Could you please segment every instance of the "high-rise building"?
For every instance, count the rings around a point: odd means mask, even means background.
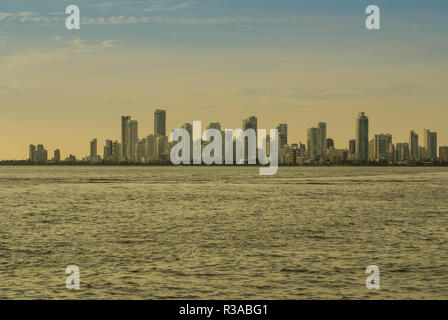
[[[375,161],[379,162],[382,161],[386,161],[388,160],[387,156],[388,150],[388,139],[386,135],[382,134],[376,134],[374,137],[374,157]]]
[[[419,149],[418,156],[418,161],[421,161],[426,159],[426,151],[424,147],[420,146],[419,145],[418,151]]]
[[[31,159],[34,163],[43,163],[47,162],[48,158],[48,153],[47,151],[42,144],[39,144],[36,149],[32,152]],[[30,150],[32,149],[30,145]]]
[[[375,160],[375,140],[374,138],[370,140],[368,146],[368,160],[372,162],[376,161]]]
[[[280,148],[285,146],[288,145],[288,129],[287,124],[279,124],[277,128],[278,132],[279,142],[279,146]]]
[[[249,129],[253,129],[255,132],[255,136],[257,136],[257,132],[258,122],[257,118],[254,116],[252,116],[242,121],[242,130],[245,131]],[[246,163],[250,160],[254,160],[248,158],[248,143],[249,141],[247,137],[245,137],[244,146],[244,159]],[[252,143],[255,143],[255,148],[257,148],[257,139]],[[256,159],[256,153],[255,155],[255,161]]]
[[[30,143],[29,150],[29,161],[35,161],[34,158],[34,154],[36,150],[36,146],[31,144]]]
[[[157,151],[156,149],[157,156],[157,160],[160,161],[167,161],[169,160],[168,149],[168,137],[166,136],[162,136],[158,135],[156,139],[156,145]]]
[[[308,150],[307,154],[309,159],[313,160],[326,161],[327,155],[327,150],[326,127],[326,123],[320,122],[317,127],[309,128],[307,132],[307,150]]]
[[[298,157],[301,157],[302,159],[303,161],[303,159],[306,155],[306,145],[300,142],[299,145]]]
[[[409,143],[397,143],[396,146],[396,153],[395,160],[398,162],[402,162],[410,160],[410,152]]]
[[[349,151],[354,155],[356,152],[356,141],[355,139],[351,139],[350,141],[349,139]]]
[[[327,138],[326,148],[328,149],[335,146],[334,141],[332,138]]]
[[[113,144],[112,140],[106,140],[105,147],[104,145],[103,159],[106,161],[113,161]]]
[[[437,160],[437,149],[438,145],[437,140],[437,133],[435,132],[431,132],[430,137],[431,147],[430,151],[430,155],[432,160]]]
[[[386,161],[392,162],[395,161],[395,147],[392,141],[392,135],[390,134],[386,134],[386,139],[387,143],[386,148]]]
[[[157,154],[156,137],[153,135],[148,135],[146,138],[145,157],[145,161],[148,162],[152,162],[157,160]]]
[[[247,130],[248,129],[254,129],[256,133],[257,129],[257,123],[258,121],[256,117],[254,116],[252,116],[248,118],[244,120],[243,119],[242,127],[243,131]]]
[[[432,161],[437,159],[437,134],[436,132],[432,132],[428,129],[424,129],[424,142],[425,154],[426,152],[425,158],[426,160],[430,160]]]
[[[411,130],[410,133],[409,143],[410,149],[410,160],[417,161],[418,159],[419,146],[418,143],[418,134],[413,130]]]
[[[56,163],[57,162],[61,161],[61,154],[59,149],[57,149],[54,151],[54,155],[53,159]]]
[[[309,159],[314,160],[318,159],[319,151],[318,145],[319,131],[318,129],[313,127],[314,128],[309,128],[307,132],[307,155]]]
[[[363,162],[369,160],[369,122],[367,117],[364,112],[360,112],[356,121],[356,159]]]
[[[122,144],[117,141],[116,140],[113,144],[113,161],[116,163],[122,162],[123,157]]]
[[[159,136],[166,136],[166,110],[162,110],[158,109],[154,111],[154,134],[156,137]]]
[[[318,154],[320,161],[325,161],[326,159],[326,146],[327,142],[326,135],[326,129],[327,127],[326,123],[322,122],[321,121],[318,125]]]
[[[96,158],[98,154],[97,149],[97,140],[96,138],[94,139],[90,142],[90,158]]]
[[[131,117],[129,116],[122,116],[121,121],[121,131],[122,137],[121,136],[122,155],[121,157],[124,161],[128,161],[127,153],[128,149],[128,146],[130,142],[129,132],[128,128],[130,120],[131,122]]]
[[[440,162],[444,162],[444,163],[448,162],[448,146],[440,146],[439,149],[439,158]]]
[[[138,121],[134,120],[132,120],[128,122],[128,131],[129,139],[127,147],[128,147],[127,154],[127,158],[129,162],[136,162],[138,158]]]
[[[142,138],[144,139],[138,140],[137,147],[137,153],[136,162],[140,163],[144,163],[146,159],[146,149],[147,143],[146,138]]]

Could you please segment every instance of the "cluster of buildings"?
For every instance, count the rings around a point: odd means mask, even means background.
[[[92,140],[90,144],[90,156],[83,160],[93,163],[97,163],[103,161],[111,163],[164,163],[169,161],[169,148],[168,137],[166,134],[166,111],[157,109],[154,113],[154,134],[150,134],[144,138],[139,139],[138,130],[138,121],[132,120],[130,116],[122,116],[121,121],[121,142],[118,141],[106,140],[102,159],[98,154],[97,149],[97,139]]]
[[[48,155],[48,151],[46,150],[42,144],[37,145],[37,148],[36,146],[31,144],[29,147],[29,161],[35,163],[57,163],[61,162],[61,153],[59,149],[56,149],[54,152],[53,158],[49,159]],[[74,163],[78,161],[77,160],[75,156],[70,154],[64,161],[68,163],[70,162]]]
[[[448,146],[437,147],[437,133],[424,128],[423,135],[423,145],[419,145],[419,136],[414,130],[410,130],[409,141],[393,144],[392,134],[374,134],[373,138],[369,140],[369,120],[365,112],[360,112],[356,120],[356,126],[355,137],[348,142],[347,149],[337,149],[332,138],[327,137],[327,123],[319,122],[316,126],[307,130],[307,140],[305,144],[301,142],[288,144],[288,125],[284,123],[278,125],[279,159],[278,163],[287,165],[341,163],[364,163],[373,162],[387,164],[387,163],[448,162]],[[170,159],[170,149],[176,143],[170,142],[166,133],[166,110],[157,109],[154,113],[154,133],[140,139],[138,129],[138,122],[129,116],[121,116],[121,141],[106,140],[102,157],[98,152],[98,141],[94,138],[90,143],[90,155],[84,158],[81,162],[92,163],[168,163]],[[48,161],[48,154],[43,145],[29,145],[29,161],[36,163],[61,162],[60,150],[54,151],[54,158]],[[242,121],[242,130],[253,129],[257,132],[258,126],[258,120],[254,115]],[[212,122],[206,127],[221,131],[224,137],[224,133],[219,122]],[[187,130],[192,138],[193,127],[191,123],[184,123],[181,128]],[[71,155],[64,161],[69,162],[77,162],[76,156]],[[248,155],[247,144],[244,149],[244,155],[247,162]],[[269,151],[270,140],[268,135],[265,142]],[[202,142],[202,146],[206,146],[206,142]]]
[[[373,138],[369,140],[369,120],[364,112],[360,112],[356,120],[356,125],[355,138],[350,140],[347,149],[336,149],[334,146],[334,140],[330,138],[326,138],[326,123],[319,123],[317,127],[308,129],[307,147],[301,145],[299,149],[299,156],[295,157],[297,163],[329,162],[330,163],[359,162],[364,163],[368,162],[385,163],[406,163],[429,162],[448,162],[447,151],[448,153],[448,146],[440,146],[437,154],[437,132],[432,132],[428,129],[424,129],[423,134],[423,146],[419,145],[419,135],[413,130],[410,131],[408,142],[400,142],[393,144],[392,134],[374,134]],[[286,162],[290,162],[289,158]]]

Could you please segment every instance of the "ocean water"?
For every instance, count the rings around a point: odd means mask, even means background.
[[[257,167],[52,167],[45,166],[4,167],[0,168],[0,298],[5,299],[448,299],[448,168],[342,167],[281,167],[275,177],[259,176]],[[65,286],[65,268],[72,263],[80,268],[80,291],[68,291]],[[380,290],[367,290],[365,268],[374,264],[380,268]]]

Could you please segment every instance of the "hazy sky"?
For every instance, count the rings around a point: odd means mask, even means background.
[[[103,1],[71,0],[1,0],[0,8],[0,159],[27,159],[29,144],[45,144],[51,158],[54,148],[60,148],[64,159],[70,152],[80,157],[89,154],[89,140],[98,138],[101,152],[105,139],[120,140],[120,115],[129,115],[139,122],[139,137],[153,133],[153,113],[156,108],[165,108],[167,112],[167,128],[173,129],[193,120],[202,120],[205,126],[208,122],[218,121],[226,128],[240,128],[242,119],[254,115],[259,118],[259,128],[274,128],[280,123],[288,123],[289,143],[306,142],[306,129],[322,121],[327,123],[327,136],[335,139],[336,148],[347,148],[348,140],[354,137],[356,116],[359,111],[366,112],[370,120],[370,133],[392,133],[394,143],[408,141],[409,129],[417,130],[422,141],[424,127],[438,132],[439,145],[448,144],[448,94],[446,78],[448,74],[448,0],[390,0],[290,0],[184,0],[107,0]],[[365,7],[374,3],[381,8],[381,31],[370,31],[365,28]],[[81,12],[81,31],[65,30],[65,7],[71,4],[79,5]]]

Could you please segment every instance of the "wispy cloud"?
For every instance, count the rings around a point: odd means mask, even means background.
[[[127,5],[134,4],[142,4],[148,2],[146,1],[117,1],[113,2],[100,2],[102,3],[89,4],[90,7],[98,8],[103,9],[112,8],[114,7]]]
[[[94,47],[93,45],[89,44],[87,40],[82,40],[79,38],[75,38],[69,42],[70,45],[78,49],[84,49]]]
[[[0,12],[0,21],[9,20],[15,19],[16,15],[16,14],[5,12]]]
[[[61,18],[55,17],[50,17],[44,16],[38,13],[29,11],[21,11],[23,12],[14,13],[4,12],[0,12],[0,22],[5,22],[14,21],[16,20],[22,22],[46,23],[59,22],[61,21]]]
[[[164,0],[160,0],[156,1],[152,1],[152,5],[147,8],[143,10],[147,12],[162,11],[173,11],[187,9],[195,5],[197,1],[188,1],[175,4],[170,1]]]
[[[233,17],[203,18],[174,18],[155,16],[157,17],[150,17],[146,16],[142,17],[130,16],[119,16],[117,17],[113,16],[109,17],[86,18],[82,19],[81,24],[87,25],[98,24],[102,25],[113,24],[138,24],[142,23],[155,24],[171,24],[194,25],[207,25],[222,24],[265,23],[288,22],[293,20],[290,18],[259,18],[243,16]]]
[[[107,40],[105,41],[104,41],[100,43],[102,45],[100,46],[111,48],[116,47],[116,41],[112,40]]]
[[[86,40],[83,40],[79,38],[75,38],[69,42],[70,46],[80,51],[87,51],[96,50],[102,48],[112,48],[116,47],[116,41],[114,40],[107,40],[100,42],[90,42]]]
[[[184,18],[180,17],[144,16],[133,15],[129,16],[119,15],[121,16],[99,17],[82,17],[81,22],[82,25],[97,25],[130,24],[169,24],[192,25],[206,25],[229,24],[273,23],[280,23],[297,21],[296,18],[286,17],[266,18],[260,17],[238,16],[230,16],[206,18],[207,17],[188,17]],[[63,24],[65,20],[64,16],[57,16],[50,12],[48,17],[35,12],[28,11],[18,12],[19,13],[0,12],[0,22],[4,22],[17,21],[23,23],[41,23],[46,25],[57,24]],[[152,6],[145,9],[146,12],[167,11],[171,11],[189,8],[195,4],[195,1],[188,1],[170,5],[166,5],[171,2],[163,1],[153,2]]]

